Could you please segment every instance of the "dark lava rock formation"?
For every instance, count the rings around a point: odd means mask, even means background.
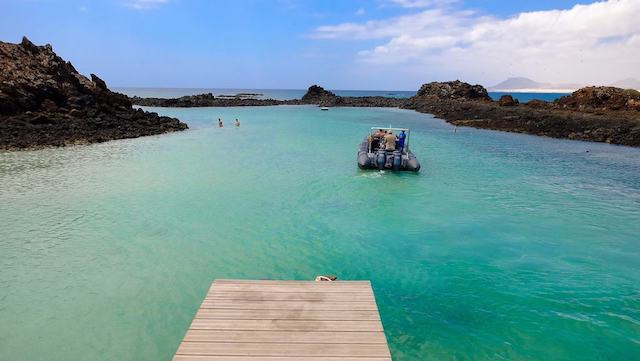
[[[144,106],[173,107],[220,107],[243,106],[260,106],[279,105],[284,102],[271,99],[259,99],[243,97],[216,97],[211,93],[186,96],[176,98],[143,98],[135,96],[130,98],[133,104]]]
[[[596,95],[594,89],[587,88],[579,90],[571,95],[552,103],[536,100],[532,100],[525,104],[517,104],[515,100],[504,97],[497,102],[487,100],[483,95],[473,100],[467,96],[463,98],[456,96],[434,96],[434,92],[441,95],[441,86],[433,86],[431,82],[420,89],[432,89],[419,96],[411,98],[411,102],[403,107],[421,112],[433,114],[455,125],[522,133],[578,140],[604,142],[632,146],[640,146],[640,111],[635,110],[636,99],[634,93],[615,88],[606,92],[609,96]],[[486,91],[478,90],[473,94],[481,94]],[[462,89],[469,89],[466,85]]]
[[[515,100],[511,95],[502,95],[498,101],[498,105],[503,106],[514,106],[519,104],[519,102],[516,98]]]
[[[554,102],[563,108],[586,111],[595,110],[605,110],[603,111],[619,110],[640,111],[640,92],[632,89],[624,89],[612,87],[586,87],[576,91],[569,96],[564,96]]]
[[[640,112],[638,106],[640,102],[637,92],[615,88],[585,88],[552,103],[534,99],[522,105],[510,95],[505,95],[498,101],[493,101],[484,87],[457,81],[450,82],[435,82],[424,84],[411,99],[374,96],[362,97],[346,97],[338,96],[317,85],[311,86],[302,98],[290,100],[224,99],[216,98],[209,94],[171,99],[145,98],[133,98],[134,104],[160,106],[230,106],[253,105],[305,105],[364,107],[398,107],[433,114],[455,125],[489,129],[580,140],[604,142],[633,146],[640,146]]]
[[[0,150],[8,150],[100,142],[114,139],[129,138],[183,130],[188,126],[175,118],[163,117],[156,114],[133,109],[132,104],[128,97],[108,90],[106,83],[96,75],[91,74],[91,80],[78,73],[72,64],[57,56],[50,45],[37,46],[24,37],[20,44],[0,42]]]
[[[492,100],[488,94],[487,90],[482,85],[473,85],[456,80],[457,81],[443,82],[434,82],[423,84],[417,92],[416,97],[421,98],[431,98],[441,100],[469,100],[490,101]]]
[[[304,96],[300,99],[304,102],[319,102],[321,103],[326,101],[330,101],[335,98],[337,98],[335,94],[331,92],[326,90],[322,87],[318,85],[311,85],[308,89]]]

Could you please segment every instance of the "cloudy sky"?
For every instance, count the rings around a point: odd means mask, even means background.
[[[426,81],[459,79],[490,86],[512,76],[525,76],[541,82],[606,84],[626,78],[640,78],[640,0],[577,1],[565,0],[512,1],[492,0],[385,0],[357,1],[265,0],[237,1],[153,0],[67,1],[42,0],[8,0],[3,6],[0,24],[0,41],[18,42],[23,34],[37,43],[51,43],[59,54],[72,62],[83,73],[96,72],[112,86],[274,88],[303,88],[315,82],[334,89],[368,89],[413,90]]]

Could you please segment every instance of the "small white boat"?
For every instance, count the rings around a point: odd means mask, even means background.
[[[328,111],[329,109],[329,107],[321,107],[320,110],[324,111]]]

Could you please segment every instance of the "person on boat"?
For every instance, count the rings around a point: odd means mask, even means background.
[[[235,121],[235,125],[238,129],[240,126],[240,122],[238,118],[236,118]]]
[[[218,124],[219,128],[223,128],[224,127],[223,122],[223,121],[220,117],[218,120]]]
[[[390,151],[394,151],[396,148],[396,137],[391,130],[385,135],[384,140],[385,146],[385,150]]]
[[[384,129],[379,129],[374,135],[374,137],[382,138],[386,135],[386,131],[382,130]]]
[[[406,138],[406,134],[404,130],[398,135],[398,139],[397,146],[400,151],[403,151],[404,149],[405,142]]]

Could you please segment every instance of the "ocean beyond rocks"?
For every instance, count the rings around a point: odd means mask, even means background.
[[[0,150],[10,150],[92,143],[116,139],[129,138],[185,130],[188,126],[177,119],[135,109],[127,96],[109,90],[105,82],[95,74],[91,74],[91,80],[78,73],[71,63],[57,56],[50,45],[37,46],[25,37],[20,44],[0,42]]]

